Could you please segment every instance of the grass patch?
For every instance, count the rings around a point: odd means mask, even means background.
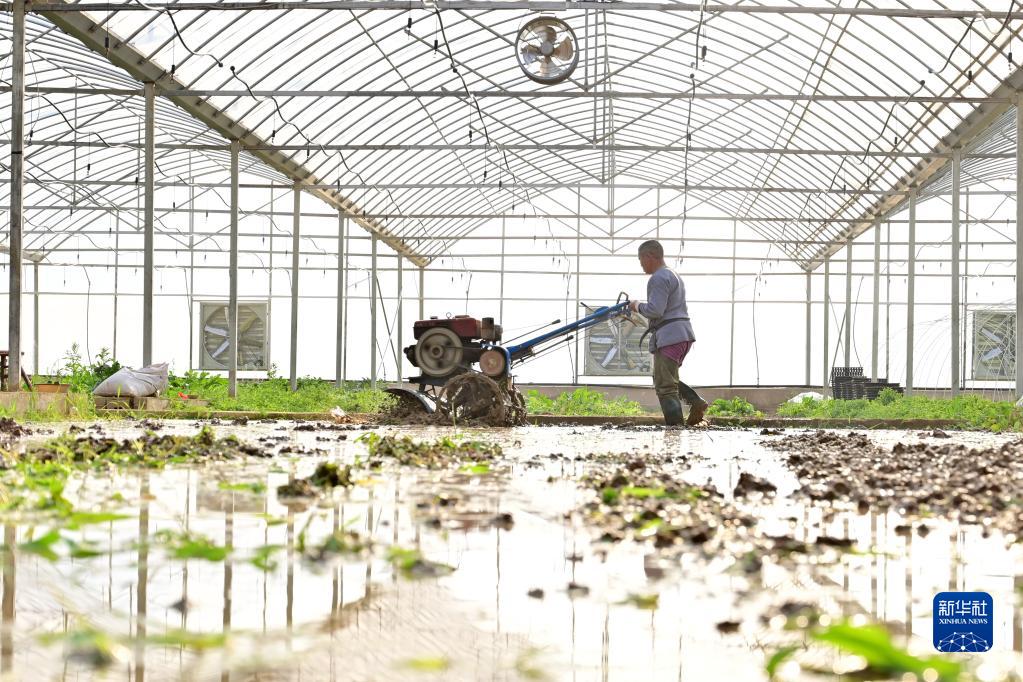
[[[918,396],[907,397],[890,389],[883,389],[876,400],[836,400],[832,399],[814,400],[808,397],[797,403],[784,403],[776,410],[780,416],[819,419],[859,419],[904,420],[930,419],[951,420],[964,427],[994,431],[1023,431],[1023,414],[1012,402],[994,401],[975,395],[964,395],[949,399]]]
[[[707,414],[711,416],[750,418],[760,419],[764,416],[762,412],[758,410],[748,401],[740,397],[735,397],[731,399],[718,399],[712,402],[708,409]]]
[[[208,409],[219,411],[248,411],[260,413],[279,412],[305,412],[324,413],[337,406],[349,413],[374,413],[387,410],[395,404],[395,397],[380,389],[371,389],[368,382],[347,382],[340,388],[331,381],[308,378],[298,379],[297,391],[291,391],[288,379],[275,376],[272,370],[267,380],[239,382],[236,397],[228,396],[227,379],[204,372],[189,371],[184,376],[171,376],[169,388],[163,396],[171,400],[172,409],[195,409],[180,398],[179,394],[192,395],[209,402]]]
[[[225,377],[202,371],[190,370],[181,375],[170,374],[168,388],[161,397],[168,399],[172,410],[197,411],[241,411],[261,413],[288,412],[325,413],[337,406],[349,413],[377,413],[392,408],[397,399],[380,389],[371,389],[368,381],[346,382],[338,388],[333,381],[310,378],[299,378],[297,391],[290,391],[290,380],[276,375],[276,367],[272,366],[266,380],[239,381],[236,397],[228,397],[228,383]],[[79,345],[73,344],[52,374],[34,376],[33,382],[59,383],[68,385],[67,398],[70,404],[70,416],[52,408],[45,410],[30,410],[21,417],[33,421],[56,421],[69,419],[90,419],[98,416],[92,396],[92,389],[122,367],[105,347],[91,360],[82,356]],[[184,400],[183,395],[207,401],[207,406],[199,407]],[[0,409],[0,415],[9,415],[14,409]]]
[[[646,414],[638,402],[622,397],[609,400],[603,393],[583,387],[563,393],[554,398],[549,398],[533,388],[526,392],[527,411],[532,414],[548,414],[562,416],[632,416]]]

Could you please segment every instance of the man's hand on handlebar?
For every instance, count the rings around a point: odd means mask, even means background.
[[[639,310],[640,301],[634,300],[629,301],[629,308],[630,312],[638,312]]]

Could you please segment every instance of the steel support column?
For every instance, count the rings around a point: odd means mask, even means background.
[[[1017,93],[1016,106],[1016,251],[1015,276],[1016,292],[1015,347],[1016,368],[1015,396],[1017,400],[1023,393],[1023,98]]]
[[[120,253],[119,243],[120,231],[119,229],[114,232],[114,266],[113,289],[113,317],[112,321],[113,333],[113,337],[112,341],[113,345],[112,352],[114,358],[118,358],[118,337],[119,279],[120,265],[119,261]],[[118,213],[114,212],[114,224],[118,225]]]
[[[907,307],[906,344],[905,395],[912,395],[914,383],[914,330],[915,296],[916,236],[916,213],[917,193],[915,189],[910,193],[909,204],[908,242],[907,265]]]
[[[886,264],[885,285],[885,304],[886,308],[885,325],[885,369],[884,376],[887,378],[891,376],[890,368],[891,346],[891,232],[891,227],[890,222],[886,221],[885,228],[885,260]]]
[[[805,327],[805,384],[808,388],[811,385],[812,349],[812,273],[806,272]]]
[[[342,376],[345,381],[347,378],[347,342],[348,338],[347,331],[349,326],[348,301],[347,291],[349,287],[350,261],[351,245],[349,227],[349,219],[346,215],[343,223],[344,235],[344,260],[343,267],[345,291],[345,296],[343,302],[343,314],[344,314],[342,335],[343,339],[342,348]]]
[[[290,387],[293,392],[297,390],[298,322],[299,292],[300,246],[301,198],[302,194],[300,186],[296,184],[293,189],[293,217],[291,284],[290,352],[290,362],[289,367]]]
[[[965,197],[964,201],[965,229],[965,238],[961,246],[963,254],[961,273],[962,287],[960,331],[960,351],[961,387],[965,388],[967,377],[967,330],[969,303],[969,292],[970,272],[969,268],[970,242],[970,228],[971,224],[970,215],[970,188],[966,187],[964,191]]]
[[[397,256],[397,303],[395,327],[395,333],[397,341],[397,345],[395,349],[395,357],[397,376],[397,381],[402,381],[403,369],[403,360],[404,356],[402,348],[403,344],[403,264],[404,258],[399,253]]]
[[[230,200],[230,243],[229,266],[228,339],[228,396],[233,397],[237,395],[238,353],[238,253],[239,205],[239,159],[240,143],[236,140],[231,142],[230,153],[230,175],[231,179]]]
[[[957,147],[953,150],[952,169],[952,193],[951,200],[952,204],[951,237],[951,361],[950,365],[951,377],[951,392],[953,396],[958,395],[960,388],[960,350],[959,346],[960,328],[960,289],[961,285],[959,275],[960,243],[960,197],[961,175],[961,150]]]
[[[419,270],[419,319],[425,319],[424,297],[425,275],[425,267],[421,266],[420,265]],[[502,299],[503,301],[503,294]]]
[[[194,213],[193,209],[195,197],[191,167],[191,154],[189,153],[189,213],[189,268],[187,280],[188,284],[189,338],[189,361],[188,368],[191,369],[194,365],[194,342],[196,335],[194,321],[194,288],[195,246]]]
[[[849,237],[846,243],[847,252],[846,257],[845,292],[845,318],[844,341],[844,363],[847,368],[851,365],[852,328],[853,324],[852,295],[852,254],[853,238]]]
[[[377,236],[373,234],[371,240],[371,266],[370,289],[370,325],[371,329],[370,339],[371,345],[370,354],[371,376],[370,374],[371,386],[374,390],[377,386],[377,298],[378,294],[377,289]]]
[[[504,324],[504,304],[505,282],[505,261],[506,239],[506,219],[502,216],[501,223],[500,267],[499,294],[498,308],[499,307],[498,323]],[[420,311],[420,319],[422,319],[422,305]],[[420,298],[421,296],[421,285],[420,287]]]
[[[830,351],[829,346],[830,316],[830,258],[826,257],[824,261],[824,281],[823,304],[823,334],[822,357],[823,361],[822,380],[822,393],[827,397],[829,390],[829,355]]]
[[[879,378],[879,317],[880,295],[880,271],[881,235],[880,222],[874,225],[873,289],[872,312],[871,372],[872,381],[877,382]]]
[[[33,265],[33,366],[33,373],[40,374],[39,353],[40,325],[40,292],[39,265],[37,261]]]
[[[142,365],[147,366],[152,364],[153,324],[154,229],[155,184],[155,83],[149,82],[144,85],[145,100],[144,105],[144,210],[143,300],[142,321]]]
[[[581,213],[581,188],[577,186],[577,207],[576,230],[576,256],[574,284],[575,284],[575,303],[574,316],[578,319],[580,310],[580,283],[581,261],[581,219],[579,216]],[[579,341],[580,334],[576,333],[573,340],[574,346],[573,369],[573,386],[578,385],[580,369],[580,345]],[[572,316],[565,321],[571,320]],[[660,207],[658,201],[658,212]]]
[[[8,391],[20,391],[21,346],[22,246],[24,169],[25,34],[25,0],[15,0],[13,6],[12,70],[11,159],[10,219],[8,240],[10,269],[8,294],[9,312],[8,328],[9,370]]]
[[[337,250],[338,254],[337,275],[336,324],[335,384],[338,388],[342,387],[344,380],[344,355],[343,351],[344,345],[344,317],[346,293],[344,265],[345,227],[346,219],[340,211],[338,217],[338,233]]]
[[[734,385],[734,357],[735,335],[735,307],[736,285],[736,250],[737,222],[733,220],[732,253],[732,261],[730,307],[729,360],[729,386]]]

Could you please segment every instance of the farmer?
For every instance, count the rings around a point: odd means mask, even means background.
[[[651,323],[646,333],[651,335],[649,347],[653,357],[653,382],[667,426],[680,425],[683,421],[682,400],[691,407],[686,424],[693,427],[703,420],[708,404],[692,388],[679,380],[679,368],[696,339],[688,314],[684,284],[678,274],[666,266],[662,244],[655,240],[649,240],[640,245],[638,253],[642,271],[650,276],[647,286],[647,302],[630,301],[630,309],[643,315]]]

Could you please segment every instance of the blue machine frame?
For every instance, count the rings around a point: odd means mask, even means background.
[[[614,305],[601,307],[584,317],[518,344],[505,347],[493,345],[487,347],[504,351],[507,362],[507,367],[506,371],[510,373],[513,362],[521,362],[535,355],[536,347],[548,341],[591,327],[616,316],[628,314],[630,302],[626,294],[622,293]]]

